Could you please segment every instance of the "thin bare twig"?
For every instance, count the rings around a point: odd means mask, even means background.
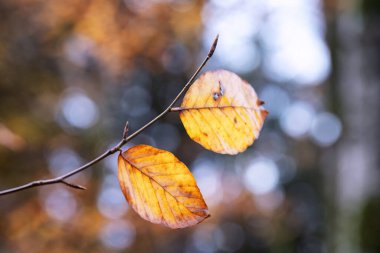
[[[207,56],[186,84],[170,104],[165,110],[149,122],[136,131],[132,134],[128,136],[128,121],[126,124],[123,132],[123,136],[120,142],[115,146],[96,158],[82,166],[67,173],[61,176],[55,178],[35,181],[16,187],[1,191],[0,192],[0,196],[9,194],[39,186],[61,183],[73,188],[80,189],[85,189],[83,186],[72,184],[65,181],[68,178],[88,168],[102,160],[107,157],[121,150],[121,146],[122,147],[146,129],[164,116],[172,110],[173,106],[189,87],[194,81],[196,77],[212,56],[216,48],[218,40],[219,35],[217,35],[211,47]]]
[[[87,188],[83,186],[67,182],[67,181],[62,180],[61,183],[62,183],[70,187],[77,189],[83,190],[87,190]]]
[[[129,130],[129,122],[127,121],[124,128],[123,133],[123,139],[125,140],[127,138]]]

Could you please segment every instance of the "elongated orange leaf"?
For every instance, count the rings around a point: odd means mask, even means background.
[[[199,223],[209,216],[208,209],[194,178],[188,168],[171,153],[167,151],[158,149],[147,145],[137,145],[120,154],[118,158],[118,177],[121,188],[128,202],[137,213],[143,218],[154,223],[162,224],[171,228],[184,228]]]
[[[224,70],[207,72],[197,79],[187,92],[180,108],[174,108],[173,111],[180,111],[180,118],[190,138],[197,142],[207,149],[224,154],[236,154],[244,151],[247,147],[251,145],[258,136],[268,113],[262,106],[263,102],[259,100],[253,88],[234,73]]]

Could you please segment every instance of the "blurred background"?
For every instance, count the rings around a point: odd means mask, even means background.
[[[196,1],[184,0],[1,0],[0,5],[0,191],[34,180],[59,176],[89,161],[119,141],[127,119],[132,133],[164,109],[176,95],[205,56],[216,34],[220,33],[219,45],[214,56],[204,70],[223,68],[233,71],[251,83],[270,112],[260,137],[246,152],[235,156],[224,156],[207,151],[188,137],[176,113],[171,113],[126,146],[143,143],[171,151],[191,169],[210,209],[211,218],[189,229],[172,230],[141,220],[128,205],[119,188],[115,155],[68,180],[88,187],[87,191],[76,190],[60,185],[47,186],[0,197],[0,252],[166,252],[204,253],[223,252],[339,252],[380,252],[380,174],[379,110],[380,106],[380,2],[376,0],[225,0]]]

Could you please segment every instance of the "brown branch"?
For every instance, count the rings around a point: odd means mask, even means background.
[[[61,183],[73,188],[80,189],[85,189],[83,186],[75,185],[67,182],[64,180],[88,168],[102,160],[107,157],[121,150],[121,147],[130,141],[146,129],[164,116],[172,110],[173,106],[189,87],[194,81],[196,77],[212,56],[216,48],[218,40],[219,35],[217,35],[213,43],[207,56],[183,88],[178,94],[167,108],[161,113],[149,122],[136,131],[132,134],[128,136],[128,122],[127,122],[123,132],[123,136],[120,142],[114,147],[108,150],[101,155],[84,165],[76,169],[61,176],[55,178],[35,181],[16,187],[1,191],[0,192],[0,196],[9,194],[39,186]]]

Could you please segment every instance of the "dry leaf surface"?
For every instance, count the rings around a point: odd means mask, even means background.
[[[208,71],[200,77],[189,89],[186,94],[180,108],[176,108],[180,111],[180,118],[190,138],[202,145],[205,148],[221,154],[236,154],[245,150],[257,139],[266,117],[268,113],[262,106],[263,102],[259,100],[252,86],[233,73],[225,70]]]
[[[208,209],[200,191],[193,176],[186,166],[171,153],[167,151],[158,149],[147,145],[137,145],[120,154],[118,158],[118,176],[121,188],[128,202],[137,213],[143,218],[154,223],[162,224],[171,228],[182,228],[197,224],[209,216]]]

